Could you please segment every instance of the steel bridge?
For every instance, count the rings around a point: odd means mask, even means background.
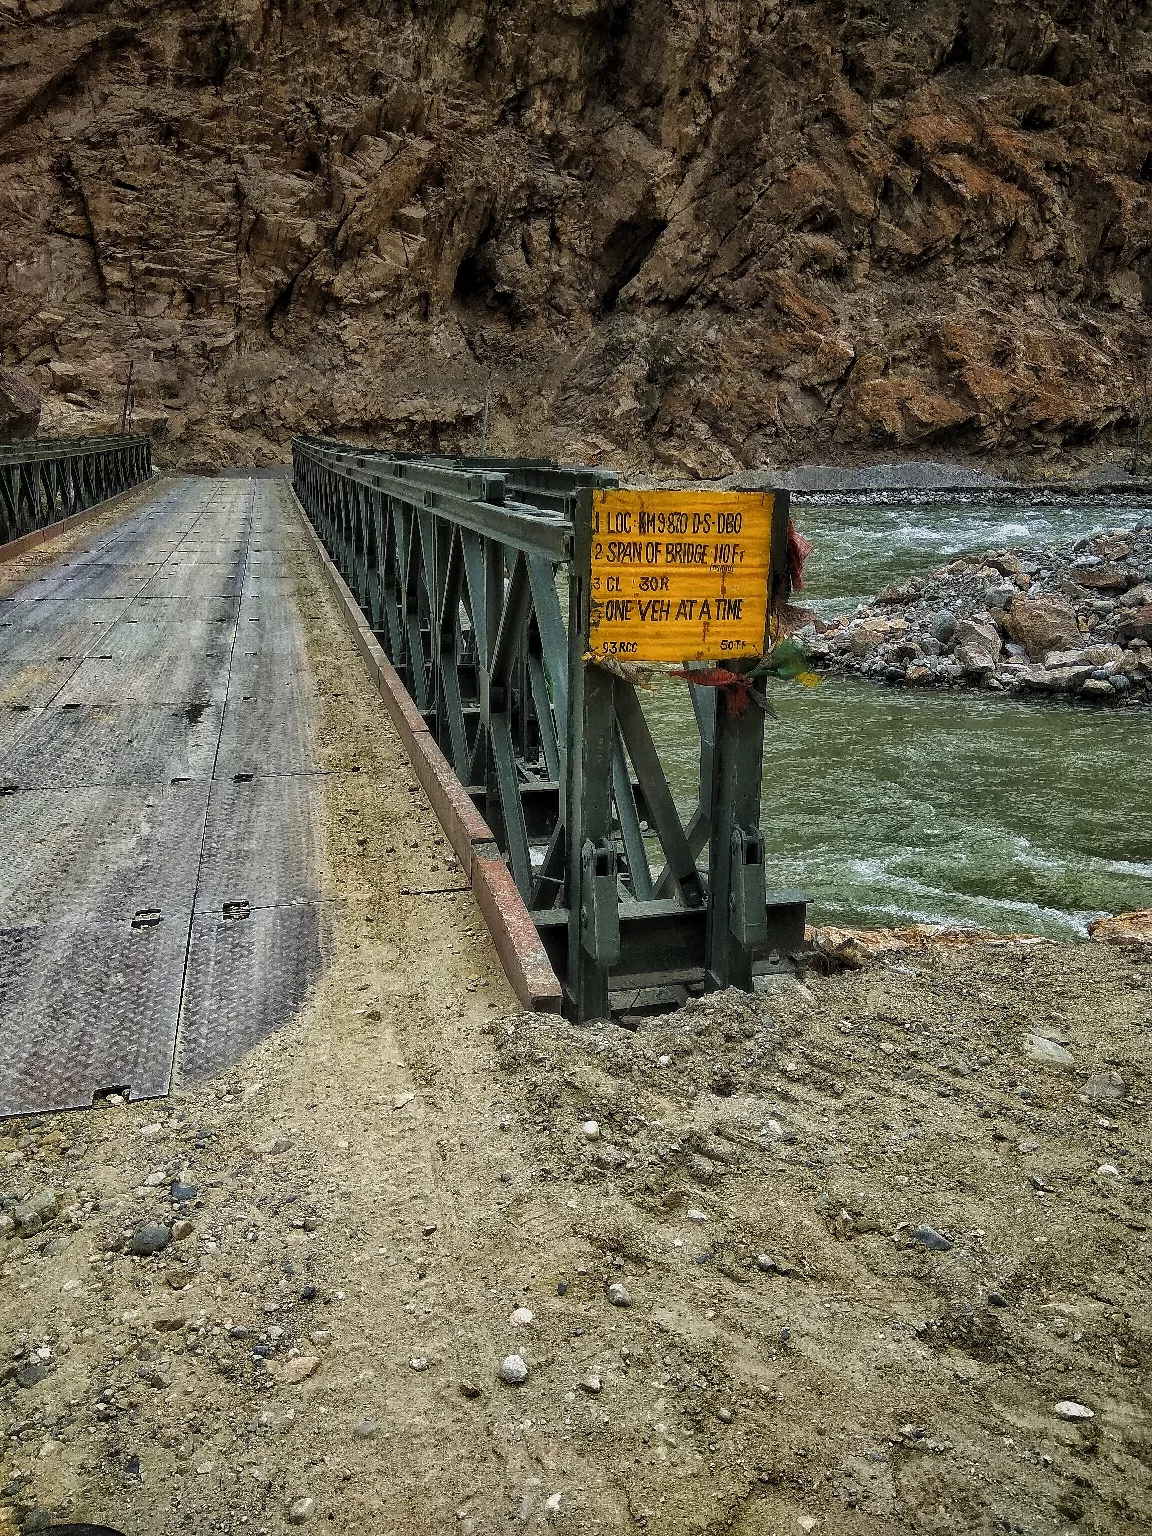
[[[330,911],[355,885],[355,871],[325,865],[320,813],[329,776],[355,772],[324,733],[304,628],[324,583],[334,585],[356,633],[387,666],[406,719],[429,747],[452,809],[468,817],[464,866],[517,994],[585,1020],[673,1002],[691,989],[752,986],[755,972],[801,966],[806,905],[797,892],[768,892],[761,812],[764,698],[753,690],[741,716],[689,673],[687,691],[698,734],[698,779],[690,806],[670,783],[633,675],[589,659],[592,498],[616,493],[608,472],[537,461],[456,460],[377,453],[312,438],[295,441],[292,491],[286,477],[170,477],[88,533],[74,521],[152,475],[146,438],[27,443],[0,452],[0,931],[0,1115],[86,1105],[109,1091],[145,1097],[219,1070],[293,1015],[320,975]],[[777,497],[771,529],[774,599],[787,598],[787,502]],[[63,529],[71,542],[48,561],[12,558]],[[516,982],[518,957],[530,953],[542,990]]]
[[[150,442],[145,435],[66,439],[30,440],[10,445],[0,445],[0,547],[72,517],[148,480],[152,473]]]
[[[293,485],[304,510],[459,780],[491,829],[564,987],[565,1009],[576,1020],[609,1016],[614,1002],[667,1001],[668,987],[751,988],[755,971],[801,967],[806,907],[801,893],[768,891],[761,816],[765,707],[754,691],[741,716],[718,704],[716,688],[688,683],[699,743],[696,804],[682,820],[635,684],[626,673],[588,662],[592,493],[618,483],[612,473],[542,461],[433,457],[377,452],[323,439],[297,438],[293,446]],[[787,600],[788,496],[776,496],[772,527],[773,603]]]

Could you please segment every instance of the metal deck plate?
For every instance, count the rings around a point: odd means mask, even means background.
[[[227,920],[216,914],[198,914],[193,920],[187,979],[179,1029],[178,1081],[195,1082],[226,1066],[287,1021],[303,1004],[320,971],[323,945],[324,909],[316,903],[251,911],[244,920]]]
[[[212,783],[196,899],[196,912],[220,911],[225,903],[247,900],[253,907],[319,899],[321,892],[321,842],[318,783],[310,776],[283,776],[239,782],[217,779]]]
[[[22,705],[31,708],[43,707],[57,694],[77,667],[76,661],[61,661],[42,662],[24,661],[14,658],[0,658],[0,708]]]
[[[66,656],[80,660],[110,627],[106,622],[88,620],[72,611],[65,611],[52,623],[43,623],[28,627],[6,624],[0,627],[0,657],[31,661],[54,661]]]
[[[281,678],[275,691],[270,689],[247,696],[237,692],[235,674],[223,718],[216,769],[217,778],[225,778],[241,773],[256,775],[298,775],[318,772],[321,767],[315,722],[316,700],[309,682],[292,697]]]
[[[167,787],[176,779],[210,779],[220,734],[222,704],[210,703],[180,707],[143,704],[105,704],[72,708],[52,707],[35,714],[16,715],[25,725],[7,741],[4,716],[12,712],[0,712],[0,783],[18,783],[24,788],[72,788],[120,785]]]
[[[84,704],[130,702],[183,705],[196,702],[223,701],[227,693],[231,646],[226,635],[212,651],[183,651],[166,648],[154,654],[93,656],[81,662],[60,693],[58,702],[62,704]]]
[[[156,927],[133,929],[129,922],[74,920],[0,930],[0,1116],[88,1106],[100,1090],[129,1088],[133,1098],[164,1094],[169,1088],[179,1012],[190,917],[187,913],[165,917]]]
[[[0,801],[0,1115],[88,1104],[99,1089],[130,1087],[133,1097],[168,1091],[183,997],[182,1062],[190,1079],[221,1068],[293,1014],[319,971],[323,927],[318,708],[296,593],[304,589],[286,561],[300,540],[272,484],[190,480],[177,483],[139,512],[0,601],[0,788],[15,786]],[[229,902],[251,903],[246,918],[222,917]]]
[[[7,926],[68,916],[131,917],[142,908],[169,911],[192,907],[209,784],[197,781],[157,789],[135,786],[108,786],[73,789],[31,789],[0,797],[0,845],[5,849],[0,865],[0,922]],[[19,744],[5,771],[10,774],[19,756]]]

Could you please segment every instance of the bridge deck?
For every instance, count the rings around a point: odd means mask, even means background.
[[[203,478],[170,482],[134,511],[33,576],[0,592],[0,1114],[90,1105],[95,1095],[127,1088],[133,1098],[166,1093],[174,1081],[193,1081],[239,1055],[297,1008],[318,970],[324,926],[317,696],[308,658],[301,598],[308,591],[302,526],[282,481]]]

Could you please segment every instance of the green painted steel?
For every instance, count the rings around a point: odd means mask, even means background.
[[[97,438],[31,439],[0,447],[0,546],[92,507],[149,479],[152,473],[150,442],[146,436],[114,436]]]
[[[538,460],[471,459],[378,452],[324,439],[300,437],[293,441],[293,484],[302,506],[461,782],[486,818],[565,987],[566,1012],[578,1021],[607,1016],[627,998],[672,987],[752,987],[754,971],[801,967],[806,907],[799,892],[768,893],[759,821],[765,710],[754,698],[742,718],[734,719],[712,689],[689,684],[700,734],[700,791],[695,811],[683,824],[653,743],[640,698],[631,682],[587,661],[592,492],[618,482],[611,472]],[[773,528],[775,571],[786,572],[787,498],[780,496]]]

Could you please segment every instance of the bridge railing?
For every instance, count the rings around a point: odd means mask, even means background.
[[[589,661],[587,564],[594,493],[618,484],[613,472],[530,460],[457,459],[373,452],[324,439],[294,439],[294,488],[302,506],[452,767],[490,827],[565,989],[566,1011],[577,1020],[609,1016],[613,1005],[658,999],[668,987],[752,987],[754,972],[801,965],[806,903],[798,892],[767,893],[759,823],[765,710],[754,689],[741,715],[719,704],[716,688],[688,683],[699,740],[699,778],[694,811],[683,823],[636,687],[624,667],[614,671]],[[778,551],[787,543],[787,499],[779,498],[771,531]],[[777,597],[786,596],[786,560],[780,561]]]
[[[0,545],[38,531],[104,501],[148,479],[152,473],[150,442],[144,435],[63,439],[32,439],[0,446]]]

